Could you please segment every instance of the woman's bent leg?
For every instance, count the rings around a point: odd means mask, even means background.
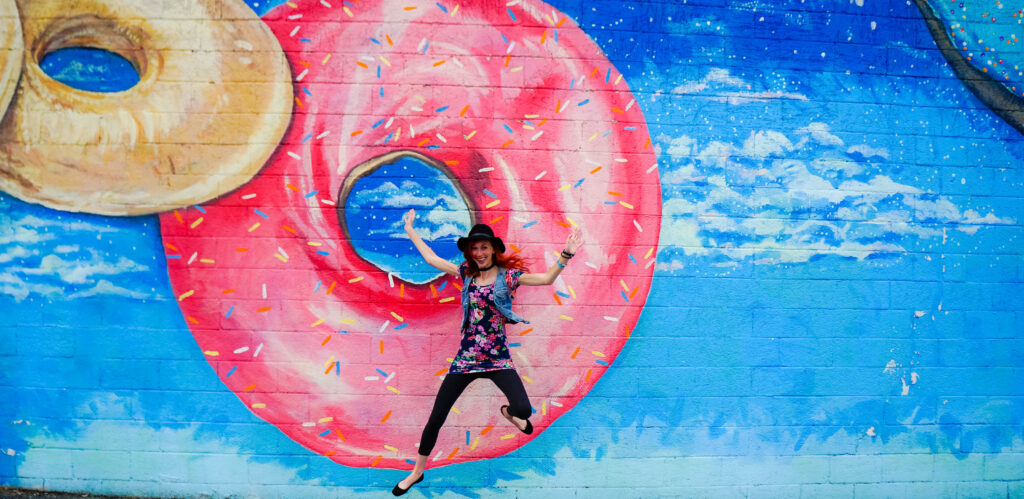
[[[532,414],[532,408],[522,380],[516,371],[511,369],[502,369],[504,370],[492,371],[487,372],[488,376],[498,387],[504,394],[508,400],[509,404],[509,414],[514,417],[524,420],[528,419]]]
[[[444,379],[436,397],[432,411],[422,433],[418,453],[422,456],[429,456],[433,449],[437,439],[438,434],[455,402],[468,385],[478,377],[478,373],[456,374],[449,373]]]

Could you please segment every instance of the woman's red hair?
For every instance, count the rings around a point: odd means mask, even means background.
[[[495,249],[493,256],[494,263],[499,266],[509,269],[519,269],[524,271],[528,270],[526,260],[520,255],[515,253],[509,254],[510,253],[499,252]],[[475,261],[469,253],[470,245],[466,245],[466,250],[463,252],[465,260],[467,263],[467,275],[474,277],[478,276],[480,271]]]

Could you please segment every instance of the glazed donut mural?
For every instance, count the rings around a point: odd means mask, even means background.
[[[615,359],[637,321],[648,292],[659,231],[661,200],[655,159],[644,118],[624,80],[598,48],[566,15],[540,2],[480,2],[447,8],[433,2],[410,2],[408,7],[362,2],[353,5],[313,1],[282,5],[263,17],[288,57],[294,80],[294,113],[290,127],[264,169],[242,188],[202,205],[160,215],[172,286],[190,330],[219,377],[253,412],[308,448],[349,466],[408,467],[444,367],[458,346],[459,283],[447,278],[402,279],[359,255],[352,242],[373,236],[351,232],[345,216],[346,201],[359,180],[404,161],[421,164],[450,180],[473,222],[489,223],[538,267],[550,263],[572,225],[583,227],[588,245],[556,286],[557,292],[521,289],[516,305],[533,324],[512,328],[513,357],[532,394],[537,431],[530,437],[509,431],[498,411],[500,394],[481,384],[472,386],[443,431],[432,466],[498,456],[522,446],[581,400]],[[436,249],[454,245],[454,239],[434,243]]]

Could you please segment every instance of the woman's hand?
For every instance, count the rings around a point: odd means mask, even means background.
[[[404,218],[405,220],[405,224],[404,228],[407,233],[414,230],[413,226],[413,222],[415,218],[415,209],[410,209],[407,213]]]
[[[567,239],[565,249],[568,253],[575,254],[582,245],[583,241],[582,231],[579,227],[575,227],[571,232]]]

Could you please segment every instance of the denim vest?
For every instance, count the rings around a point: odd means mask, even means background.
[[[512,312],[511,307],[512,299],[506,281],[506,269],[499,266],[494,285],[494,299],[496,307],[504,318],[506,323],[529,323],[529,321]],[[468,323],[469,309],[469,289],[473,278],[467,275],[464,280],[462,291],[462,301],[463,313],[462,330],[464,331]]]

